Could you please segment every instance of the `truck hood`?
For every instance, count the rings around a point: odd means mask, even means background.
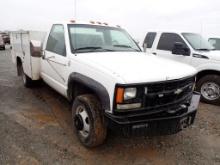
[[[152,82],[169,80],[178,79],[185,77],[191,76],[196,74],[196,70],[190,66],[177,62],[154,56],[154,55],[147,54],[140,52],[98,52],[94,53],[83,53],[76,55],[83,61],[89,61],[89,63],[93,68],[95,67],[99,68],[101,67],[106,69],[116,76],[121,78],[124,82],[119,83],[133,83]]]

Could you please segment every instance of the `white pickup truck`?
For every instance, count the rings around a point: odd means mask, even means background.
[[[110,26],[105,23],[83,23],[71,21],[67,23],[61,23],[53,24],[48,35],[39,32],[25,31],[11,32],[12,54],[13,60],[17,67],[18,75],[22,76],[25,87],[31,87],[34,81],[42,79],[54,89],[73,103],[72,110],[72,116],[74,128],[81,143],[88,147],[93,147],[102,144],[106,137],[107,128],[111,128],[120,132],[127,136],[138,135],[159,135],[174,134],[191,125],[194,121],[200,97],[200,94],[193,92],[195,81],[196,70],[192,67],[187,65],[156,57],[152,55],[148,56],[140,50],[138,46],[125,30],[116,26]]]
[[[149,32],[146,36],[143,45],[144,49],[149,53],[165,58],[171,59],[180,62],[188,64],[196,68],[198,72],[196,90],[201,93],[201,100],[207,103],[214,104],[220,104],[220,51],[215,50],[201,35],[195,33],[177,32]]]

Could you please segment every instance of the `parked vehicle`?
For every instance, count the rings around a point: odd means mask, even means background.
[[[74,128],[78,137],[82,144],[88,147],[93,147],[102,144],[106,137],[108,127],[120,132],[127,136],[134,135],[161,135],[174,134],[191,125],[194,121],[200,97],[198,93],[193,92],[195,81],[196,70],[192,67],[187,65],[155,57],[151,55],[147,56],[142,52],[138,46],[125,30],[119,27],[94,22],[88,23],[77,23],[72,21],[68,23],[59,23],[52,25],[50,32],[45,38],[45,33],[28,31],[16,32],[11,33],[12,51],[13,60],[17,67],[18,75],[22,76],[23,82],[26,87],[31,87],[34,81],[42,79],[46,83],[73,103],[72,110],[72,116]]]
[[[210,44],[214,47],[215,50],[220,50],[220,38],[209,38],[208,40]]]
[[[9,34],[4,32],[0,32],[0,35],[3,39],[5,44],[10,44],[10,38]]]
[[[5,44],[3,39],[1,35],[0,38],[0,49],[6,50],[5,49]]]
[[[145,45],[148,52],[161,57],[171,59],[180,62],[188,64],[194,67],[198,70],[196,90],[201,92],[201,100],[207,103],[214,104],[220,104],[220,51],[216,51],[201,35],[195,33],[177,32],[150,32],[146,35],[143,46]]]

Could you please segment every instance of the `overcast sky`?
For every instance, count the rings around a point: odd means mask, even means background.
[[[50,24],[57,21],[67,21],[73,18],[77,20],[89,21],[92,20],[106,22],[110,24],[119,24],[124,28],[135,38],[141,41],[146,32],[150,30],[173,30],[194,31],[202,34],[206,36],[210,35],[214,36],[216,35],[220,36],[220,0],[75,0],[77,1],[71,0],[1,0],[0,19],[0,30],[16,30],[20,29],[31,30],[45,30]]]

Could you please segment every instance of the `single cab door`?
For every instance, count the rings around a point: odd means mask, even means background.
[[[154,49],[152,53],[161,57],[166,58],[180,62],[190,64],[191,60],[191,55],[185,56],[186,55],[181,55],[173,54],[172,52],[175,43],[182,43],[183,46],[187,48],[188,48],[187,44],[185,42],[181,37],[179,34],[173,33],[162,33],[159,38],[157,42],[157,44]]]
[[[52,27],[46,43],[41,65],[41,73],[42,77],[44,80],[46,82],[52,87],[60,93],[66,96],[66,88],[67,80],[66,76],[68,61],[66,54],[65,34],[64,26],[61,24],[56,24],[52,26]]]

